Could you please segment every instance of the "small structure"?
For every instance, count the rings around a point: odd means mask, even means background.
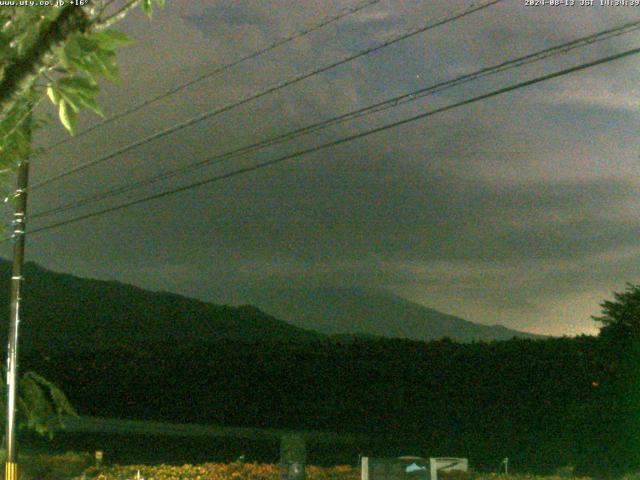
[[[430,480],[437,480],[438,476],[438,472],[451,472],[453,471],[468,472],[468,459],[464,458],[446,457],[439,457],[437,458],[430,458]]]
[[[301,433],[285,433],[281,437],[280,460],[281,480],[306,480],[305,468],[306,458],[306,449],[305,438]]]
[[[361,480],[437,480],[438,476],[438,472],[460,471],[464,472],[468,471],[468,459],[464,458],[445,457],[427,458],[415,456],[405,456],[396,458],[384,458],[362,457],[361,462]]]
[[[414,456],[406,456],[397,458],[387,458],[361,457],[361,480],[429,480],[429,461],[425,458]]]

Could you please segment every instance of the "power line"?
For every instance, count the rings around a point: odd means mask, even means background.
[[[380,0],[369,0],[361,4],[343,10],[337,15],[323,19],[318,23],[305,29],[298,31],[287,37],[280,39],[266,47],[253,52],[230,63],[224,64],[204,74],[197,76],[192,79],[173,87],[164,93],[148,99],[131,108],[113,116],[86,129],[78,133],[73,137],[64,139],[48,146],[37,156],[40,156],[58,147],[104,126],[138,111],[156,102],[173,95],[197,83],[226,71],[246,61],[254,59],[279,47],[327,26],[348,16],[356,13],[368,7],[380,2]]]
[[[635,48],[623,52],[559,71],[495,90],[491,92],[461,101],[436,109],[363,132],[336,140],[314,147],[283,156],[202,180],[183,186],[148,196],[125,203],[75,217],[38,228],[28,233],[33,234],[45,231],[129,207],[161,198],[208,184],[260,169],[292,159],[333,147],[377,133],[394,128],[440,113],[516,90],[522,88],[589,68],[640,53],[640,48]]]
[[[161,181],[196,170],[200,168],[234,158],[314,132],[337,124],[389,109],[410,101],[414,101],[429,95],[440,92],[483,77],[519,67],[545,59],[555,55],[566,53],[574,49],[605,40],[640,29],[640,19],[619,26],[538,51],[518,58],[505,61],[490,67],[486,67],[471,73],[408,93],[323,121],[242,147],[166,172],[103,192],[98,193],[85,198],[64,204],[30,215],[31,219],[39,218],[60,212],[84,206],[106,199]]]
[[[96,159],[87,162],[43,180],[35,184],[30,188],[33,190],[77,172],[108,160],[138,147],[195,124],[285,88],[309,78],[385,48],[396,43],[437,27],[454,21],[503,1],[505,0],[491,0],[477,6],[472,6],[461,12],[394,37],[374,47],[369,48],[324,67],[312,71],[283,82],[258,93],[231,104],[216,109],[151,135]]]

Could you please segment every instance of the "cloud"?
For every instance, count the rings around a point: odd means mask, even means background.
[[[378,24],[389,20],[393,13],[390,9],[378,9],[380,10],[371,11],[371,10],[354,17],[349,21],[352,23],[371,23]]]
[[[570,89],[568,85],[554,91],[546,97],[545,101],[558,105],[564,105],[569,106],[573,105],[591,108],[598,108],[609,111],[625,111],[633,114],[637,116],[640,103],[640,90],[634,85],[625,85],[611,78],[588,78],[580,80],[579,89],[574,86]]]
[[[254,12],[242,5],[234,2],[222,2],[213,6],[209,5],[205,6],[203,10],[196,15],[185,15],[184,17],[189,23],[208,35],[216,34],[214,28],[219,26],[221,22],[229,26],[236,27],[240,27],[248,25],[264,25],[264,19]]]

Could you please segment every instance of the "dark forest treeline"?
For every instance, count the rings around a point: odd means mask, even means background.
[[[461,344],[445,340],[427,343],[385,339],[356,339],[346,342],[321,341],[302,344],[224,342],[180,343],[171,341],[119,346],[99,351],[66,353],[24,351],[22,367],[36,370],[61,386],[81,414],[183,422],[392,434],[404,440],[403,451],[430,455],[467,456],[478,469],[494,469],[505,456],[522,470],[550,473],[562,466],[574,465],[578,473],[601,474],[632,470],[640,467],[640,453],[635,438],[638,433],[637,373],[640,357],[633,345],[600,338],[582,337]]]

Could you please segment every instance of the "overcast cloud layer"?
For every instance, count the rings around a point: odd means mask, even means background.
[[[28,258],[52,269],[178,292],[217,302],[251,303],[251,290],[284,284],[358,286],[387,289],[417,302],[478,322],[555,335],[597,332],[590,316],[599,313],[599,303],[629,282],[640,282],[639,120],[640,116],[639,58],[631,57],[497,97],[275,166],[28,238]],[[34,192],[30,198],[32,212],[196,160],[515,57],[640,18],[640,7],[526,7],[523,1],[508,1],[398,44],[140,148]],[[120,55],[123,82],[107,87],[102,103],[113,114],[193,77],[260,48],[354,4],[342,1],[280,0],[246,2],[173,0],[149,22],[136,12],[119,27],[139,40]],[[361,12],[188,89],[123,120],[78,139],[33,162],[34,182],[146,135],[376,44],[387,37],[463,9],[468,1],[383,1]],[[148,194],[384,124],[503,86],[640,45],[640,33],[634,33],[452,90],[274,148],[146,188]],[[57,126],[40,132],[37,143],[45,145],[65,134]],[[31,223],[34,228],[89,208]],[[85,126],[96,121],[87,113]]]

